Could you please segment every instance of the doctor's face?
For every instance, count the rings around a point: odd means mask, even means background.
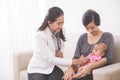
[[[55,32],[60,32],[61,28],[62,29],[64,22],[64,15],[59,16],[61,17],[56,18],[56,20],[52,23],[48,22],[50,29]]]

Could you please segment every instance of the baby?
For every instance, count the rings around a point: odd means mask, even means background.
[[[104,56],[106,51],[107,51],[108,47],[107,44],[103,43],[104,42],[100,42],[96,44],[95,44],[93,48],[92,53],[91,53],[86,57],[89,59],[87,63],[85,65],[89,63],[101,60],[103,56]]]
[[[76,66],[76,68],[74,70],[76,74],[77,77],[77,73],[79,75],[80,70],[81,72],[81,67],[86,65],[92,62],[95,62],[101,60],[103,56],[104,56],[106,51],[107,51],[108,47],[107,44],[103,43],[104,42],[100,42],[96,44],[95,44],[93,48],[92,53],[91,53],[87,56],[88,60],[86,63],[81,66]],[[74,77],[75,77],[75,76],[74,75]]]

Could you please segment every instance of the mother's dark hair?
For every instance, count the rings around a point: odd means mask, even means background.
[[[65,12],[61,11],[63,10],[58,7],[53,7],[49,9],[48,12],[48,13],[44,19],[43,23],[42,24],[38,29],[38,32],[40,30],[41,31],[46,29],[46,27],[49,27],[48,22],[49,20],[51,24],[52,23],[56,21],[56,17],[57,18],[65,14],[63,13]],[[65,37],[64,37],[62,29],[61,28],[60,34],[60,38],[64,41],[65,41]]]
[[[83,16],[82,21],[84,26],[86,27],[89,23],[93,21],[97,27],[98,26],[100,25],[100,18],[99,14],[95,11],[91,9],[90,9],[86,11]]]

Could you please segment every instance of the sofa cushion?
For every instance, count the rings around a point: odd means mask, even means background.
[[[76,34],[71,33],[67,33],[66,36],[65,48],[64,53],[64,57],[68,58],[72,58],[74,54],[76,47],[77,42],[80,35],[81,34],[75,33]]]
[[[114,36],[115,49],[114,57],[113,61],[114,63],[119,62],[120,62],[120,36]]]
[[[120,71],[120,66],[119,68],[120,64],[120,63],[116,63],[111,65],[110,65],[100,68],[93,70],[93,76],[95,80],[119,80],[120,78],[120,73],[119,75]]]
[[[28,80],[27,77],[27,70],[25,69],[26,70],[22,70],[20,73],[20,80]]]

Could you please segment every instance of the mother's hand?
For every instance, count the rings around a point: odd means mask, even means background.
[[[89,65],[85,65],[87,66],[80,67],[78,71],[78,73],[77,73],[72,77],[75,78],[80,78],[84,77],[89,74],[91,73],[91,67],[90,69]]]

